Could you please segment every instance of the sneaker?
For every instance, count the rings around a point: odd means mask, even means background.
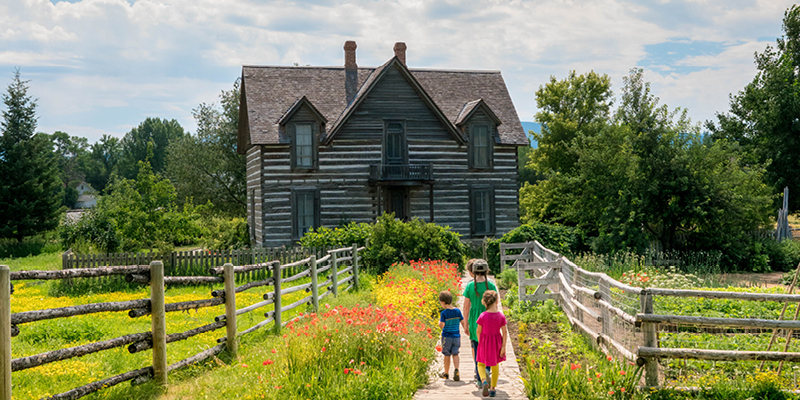
[[[483,397],[488,397],[490,393],[489,392],[489,383],[487,382],[483,382],[482,388],[482,393]]]
[[[445,379],[445,380],[449,378],[449,375],[446,373],[440,373],[439,376],[440,378]]]
[[[476,378],[476,384],[478,389],[481,389],[483,387],[483,383],[480,378]]]
[[[454,382],[455,381],[459,381],[460,379],[460,374],[458,369],[455,369],[453,377]]]
[[[489,397],[496,397],[496,390],[489,390]]]

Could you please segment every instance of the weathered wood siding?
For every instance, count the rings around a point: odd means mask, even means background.
[[[262,192],[260,183],[262,179],[262,151],[260,146],[253,146],[246,152],[247,196],[248,223],[250,227],[251,243],[262,243],[263,222],[262,207]]]
[[[471,185],[491,185],[495,190],[496,235],[501,235],[515,227],[518,219],[517,147],[494,144],[493,168],[481,171],[470,171],[468,163],[468,145],[459,145],[398,71],[388,71],[334,139],[329,146],[319,148],[319,168],[315,171],[292,171],[290,164],[290,145],[261,145],[262,181],[260,187],[262,197],[259,242],[264,246],[272,247],[292,243],[291,189],[318,188],[320,192],[320,222],[322,226],[335,227],[343,220],[359,222],[372,222],[378,217],[378,187],[369,185],[369,165],[382,163],[382,146],[385,118],[405,120],[410,164],[432,164],[434,179],[434,218],[436,223],[450,226],[466,238],[470,238],[469,196]],[[410,215],[428,221],[430,217],[429,189],[427,185],[411,186],[409,193]],[[290,121],[308,121],[311,116],[299,110]],[[487,118],[481,113],[477,112],[472,118]]]

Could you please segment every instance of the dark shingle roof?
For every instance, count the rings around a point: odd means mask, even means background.
[[[243,66],[243,74],[246,106],[250,135],[250,141],[253,145],[287,143],[289,139],[279,132],[279,120],[304,95],[330,123],[339,120],[347,106],[345,88],[345,72],[343,67],[299,67]],[[528,140],[520,122],[503,79],[499,71],[468,71],[446,70],[408,69],[450,122],[454,124],[467,103],[481,98],[502,123],[498,128],[501,144],[528,145]],[[375,68],[358,68],[359,91],[357,96],[362,95],[377,75]]]

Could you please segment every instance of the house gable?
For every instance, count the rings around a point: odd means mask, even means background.
[[[324,144],[329,144],[335,137],[341,139],[379,139],[383,132],[383,120],[406,120],[407,136],[411,139],[454,140],[461,144],[465,143],[463,138],[405,66],[396,57],[374,71],[361,88],[352,103],[345,109],[324,140]]]

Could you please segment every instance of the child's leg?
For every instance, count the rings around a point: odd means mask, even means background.
[[[487,381],[486,369],[486,365],[482,363],[478,363],[478,372],[482,383]]]
[[[472,348],[473,362],[474,360],[475,366],[475,377],[481,378],[479,377],[481,376],[479,373],[478,363],[476,359],[477,352],[478,342],[474,340],[470,340]]]
[[[491,388],[494,389],[496,388],[499,376],[499,365],[494,365],[496,366],[491,366],[491,375],[492,373],[491,382]]]
[[[450,362],[451,356],[445,356],[444,359],[444,373],[447,374],[449,373],[450,366]]]
[[[452,356],[453,361],[454,369],[457,370],[459,369],[460,359],[459,355],[457,354],[456,354]],[[447,369],[447,365],[445,368]]]

